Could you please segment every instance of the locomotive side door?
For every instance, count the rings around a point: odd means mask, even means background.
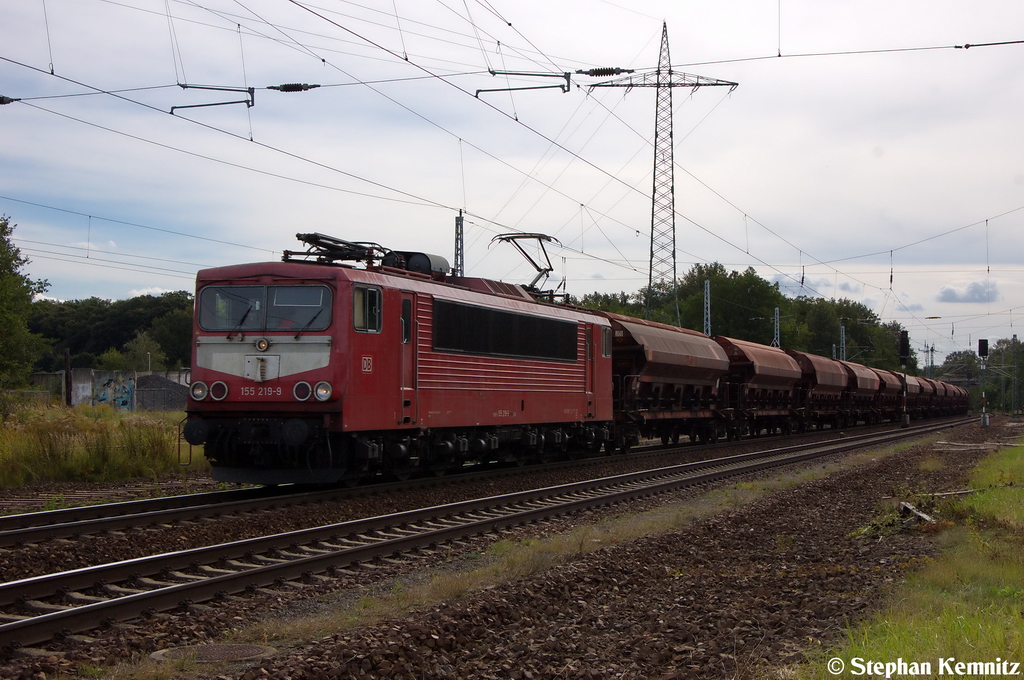
[[[401,334],[401,382],[400,397],[402,401],[399,424],[414,424],[418,421],[417,410],[418,404],[416,378],[418,370],[417,361],[418,325],[416,318],[417,298],[414,292],[402,291],[400,316]]]
[[[585,390],[587,402],[586,418],[593,418],[594,408],[593,406],[594,396],[595,373],[597,365],[597,353],[595,350],[594,325],[583,321],[585,329],[585,342],[586,350],[585,359],[586,363],[585,374]]]

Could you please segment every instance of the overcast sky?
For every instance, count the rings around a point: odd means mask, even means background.
[[[674,88],[677,272],[715,260],[736,271],[752,266],[789,294],[851,298],[908,327],[916,349],[935,346],[935,358],[1016,333],[1024,313],[1024,43],[1024,2],[923,0],[838,2],[807,0],[659,1],[535,0],[0,0],[0,96],[21,100],[0,107],[0,211],[19,225],[14,235],[34,278],[48,278],[55,299],[116,298],[192,288],[197,269],[273,258],[300,246],[293,235],[309,231],[453,258],[455,216],[466,210],[466,274],[528,283],[535,273],[511,247],[490,240],[509,231],[544,232],[561,243],[548,249],[556,272],[547,283],[572,293],[636,291],[648,281],[655,90],[587,87],[607,80],[574,73],[594,67],[656,69],[663,21],[668,24],[673,70],[738,83],[739,87]],[[565,85],[565,78],[487,72],[570,74],[571,87],[479,93],[479,89]],[[316,90],[288,93],[265,88],[286,83],[320,84]],[[249,99],[247,87],[255,88],[251,104],[175,108]]]

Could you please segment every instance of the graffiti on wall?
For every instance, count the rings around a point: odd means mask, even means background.
[[[132,409],[135,384],[134,378],[126,378],[117,376],[108,378],[96,377],[99,378],[94,382],[93,403],[97,405],[108,405],[113,408],[128,410]]]

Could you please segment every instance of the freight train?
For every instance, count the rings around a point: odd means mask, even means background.
[[[191,445],[203,445],[215,480],[268,485],[291,483],[353,483],[379,475],[442,474],[468,465],[501,462],[520,464],[599,452],[626,452],[644,437],[677,443],[681,437],[702,442],[787,432],[963,413],[968,409],[967,392],[958,386],[726,337],[708,337],[698,332],[630,317],[543,301],[524,287],[486,279],[451,276],[445,258],[423,253],[391,251],[374,244],[349,242],[320,234],[298,234],[307,250],[285,253],[283,260],[206,269],[197,274],[192,376],[183,436]]]

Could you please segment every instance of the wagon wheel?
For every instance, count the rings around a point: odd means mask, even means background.
[[[358,472],[353,473],[347,473],[341,476],[338,483],[347,488],[352,488],[358,485],[362,478],[362,473]]]

